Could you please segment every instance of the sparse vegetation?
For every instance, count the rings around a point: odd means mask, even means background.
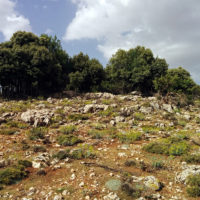
[[[129,131],[130,132],[122,133],[118,133],[116,136],[119,140],[125,143],[131,143],[135,141],[141,140],[142,138],[142,134],[141,132]]]
[[[69,135],[71,134],[67,135],[64,135],[58,136],[57,140],[60,145],[67,146],[72,146],[74,145],[82,142],[82,140],[81,140],[77,137],[73,135]]]
[[[189,196],[192,197],[200,197],[200,175],[196,174],[194,175],[192,175],[188,177],[187,182],[187,188],[186,190]]]
[[[58,130],[63,134],[70,134],[74,133],[77,129],[76,126],[72,125],[67,125],[69,126],[63,126]]]
[[[48,131],[48,129],[43,127],[38,127],[36,128],[32,128],[32,129],[28,131],[28,135],[30,140],[44,139],[46,134]]]

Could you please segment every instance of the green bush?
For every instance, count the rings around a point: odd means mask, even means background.
[[[167,154],[168,152],[169,145],[167,144],[160,143],[156,142],[152,142],[148,144],[143,147],[143,151],[144,150],[150,153],[161,154]]]
[[[1,129],[0,131],[0,135],[12,135],[16,133],[17,131],[17,129],[13,128],[4,128],[6,129]]]
[[[187,188],[186,190],[189,196],[192,197],[200,197],[200,175],[196,174],[194,175],[192,175],[187,178]]]
[[[9,123],[8,121],[6,125],[9,127],[14,128],[24,129],[28,128],[29,125],[23,122],[13,121],[9,121]]]
[[[46,148],[43,146],[34,146],[33,149],[34,152],[46,152]]]
[[[123,133],[119,133],[117,134],[117,138],[122,142],[127,143],[131,143],[135,141],[141,140],[142,138],[142,134],[141,132],[129,131],[131,132]]]
[[[26,177],[27,177],[27,172],[25,171],[25,167],[22,166],[22,165],[18,165],[20,166],[11,167],[1,170],[0,171],[0,184],[9,185],[16,183],[16,182],[21,180]]]
[[[29,167],[32,167],[32,162],[27,160],[20,160],[19,159],[18,164],[24,166],[25,168]]]
[[[28,131],[29,139],[31,140],[44,139],[45,138],[45,134],[49,131],[44,127],[35,127],[37,128],[32,128],[32,129]]]
[[[134,115],[134,119],[140,121],[146,120],[145,119],[145,115],[142,113],[135,113]]]
[[[179,142],[181,143],[176,143],[171,145],[169,149],[169,155],[178,156],[182,155],[188,152],[189,148],[189,145],[188,144],[184,142]]]
[[[71,114],[68,116],[68,120],[69,119],[72,121],[86,120],[88,120],[90,115],[88,114]]]
[[[57,140],[60,145],[67,146],[72,146],[78,143],[80,143],[83,141],[81,140],[77,137],[73,135],[62,135],[58,137]]]
[[[64,126],[59,129],[61,133],[66,134],[71,134],[76,131],[76,126],[72,125],[68,125],[70,126]]]
[[[91,158],[95,158],[96,156],[94,152],[93,146],[89,145],[81,145],[79,149],[74,150],[70,155],[70,156],[72,159],[76,159]]]
[[[62,150],[52,156],[55,158],[59,158],[57,159],[62,160],[68,157],[70,157],[70,153],[69,155],[70,150],[66,149],[68,150]]]
[[[190,164],[200,164],[200,154],[188,154],[183,157],[183,161],[184,161]]]

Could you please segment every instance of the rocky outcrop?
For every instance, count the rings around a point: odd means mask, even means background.
[[[47,125],[49,124],[52,117],[53,117],[54,113],[53,114],[50,110],[46,109],[42,109],[44,110],[28,110],[25,112],[21,114],[21,120],[27,123],[29,123],[33,125],[34,127]]]

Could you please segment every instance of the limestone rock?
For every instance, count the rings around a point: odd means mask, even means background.
[[[157,191],[161,188],[161,185],[158,179],[153,176],[148,176],[144,178],[144,182],[145,186],[152,190]]]

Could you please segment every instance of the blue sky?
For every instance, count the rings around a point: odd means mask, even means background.
[[[195,80],[200,84],[200,60],[199,56],[200,48],[200,0],[181,0],[181,5],[179,0],[160,0],[155,2],[155,0],[0,0],[0,42],[8,40],[15,31],[20,30],[31,31],[38,35],[45,33],[52,35],[56,35],[61,40],[63,48],[72,56],[79,53],[81,51],[88,54],[91,57],[96,57],[105,66],[110,57],[120,48],[125,49],[129,49],[141,45],[152,49],[154,55],[166,59],[170,67],[176,67],[181,66],[187,69]]]

